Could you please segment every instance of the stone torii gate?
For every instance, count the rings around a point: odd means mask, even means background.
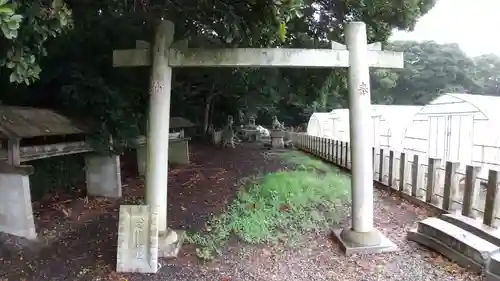
[[[247,48],[225,49],[199,49],[176,47],[176,43],[172,44],[174,36],[174,23],[162,19],[157,31],[152,49],[147,42],[138,41],[136,49],[126,50],[113,50],[113,63],[114,67],[152,66],[150,86],[150,100],[149,123],[147,143],[146,204],[158,212],[158,244],[148,242],[151,247],[149,269],[139,270],[135,267],[127,269],[122,266],[121,271],[156,272],[155,252],[153,248],[157,248],[159,257],[176,256],[181,243],[183,233],[167,228],[167,200],[169,125],[172,68],[179,67],[282,67],[305,68],[325,68],[348,67],[350,121],[352,164],[352,228],[334,232],[346,249],[369,251],[391,250],[396,247],[373,227],[372,147],[369,138],[371,131],[369,67],[386,68],[403,68],[403,53],[381,51],[381,43],[367,44],[366,27],[363,22],[351,22],[346,25],[345,34],[347,46],[334,42],[331,49],[289,49],[273,48],[263,49]],[[156,239],[153,231],[150,240]]]

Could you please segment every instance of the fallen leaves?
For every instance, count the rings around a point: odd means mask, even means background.
[[[272,252],[268,249],[264,248],[263,250],[262,248],[262,254],[265,256],[271,256],[272,254]]]
[[[279,209],[280,209],[281,212],[286,212],[290,211],[290,206],[285,204],[284,204],[282,205],[281,205]]]
[[[368,270],[372,271],[375,266],[374,264],[368,261],[364,260],[358,260],[355,262],[358,267],[361,267],[362,270]]]

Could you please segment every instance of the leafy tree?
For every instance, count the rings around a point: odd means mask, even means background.
[[[400,42],[394,42],[388,46],[390,49],[404,52],[405,62],[405,67],[401,70],[386,72],[389,76],[382,79],[375,83],[375,87],[373,91],[376,97],[384,99],[390,103],[405,104],[426,104],[440,93],[447,92],[476,92],[481,89],[480,85],[472,74],[475,68],[474,61],[470,58],[455,44],[448,44],[440,45],[431,41],[424,42],[402,41]],[[395,86],[387,88],[381,85],[384,83],[390,84],[395,83]]]
[[[474,75],[477,82],[481,87],[484,94],[489,95],[493,95],[500,96],[500,56],[489,54],[476,57],[473,59],[475,67]]]
[[[150,40],[160,19],[167,18],[176,23],[176,39],[188,39],[191,47],[273,47],[328,48],[331,40],[343,42],[343,24],[351,20],[363,20],[368,24],[369,41],[385,41],[393,28],[412,29],[417,19],[433,5],[433,0],[397,1],[375,0],[369,1],[299,0],[252,0],[248,1],[178,0],[64,0],[17,0],[15,6],[0,0],[0,52],[4,54],[0,63],[0,99],[7,104],[54,108],[70,116],[83,119],[94,124],[97,131],[94,145],[99,149],[107,149],[109,135],[114,137],[115,152],[122,150],[125,144],[139,134],[145,133],[148,99],[148,82],[149,70],[145,68],[112,69],[112,49],[133,47],[136,39]],[[270,122],[270,116],[276,114],[289,125],[306,121],[312,110],[326,109],[345,104],[346,86],[345,69],[248,69],[184,69],[174,71],[172,90],[172,115],[183,116],[204,125],[223,122],[228,114],[236,115],[240,109],[259,114],[260,122]]]
[[[422,0],[403,5],[382,0],[370,1],[367,5],[355,1],[313,1],[309,0],[255,1],[203,1],[191,0],[182,2],[153,0],[145,1],[97,1],[67,0],[63,3],[59,2],[20,1],[13,11],[23,17],[16,40],[4,40],[11,45],[32,47],[33,41],[28,39],[53,26],[60,29],[46,33],[52,36],[61,35],[52,40],[41,35],[42,40],[35,41],[36,45],[49,50],[49,57],[39,60],[45,52],[37,53],[29,66],[35,68],[37,63],[41,63],[43,70],[40,82],[27,89],[9,89],[9,95],[15,92],[16,98],[3,97],[4,102],[53,107],[76,117],[91,119],[98,125],[103,136],[110,134],[122,136],[124,144],[133,134],[144,133],[147,98],[148,69],[112,69],[111,56],[113,48],[130,48],[136,39],[150,39],[161,16],[175,21],[177,39],[188,38],[191,46],[204,47],[273,47],[329,48],[329,40],[343,41],[343,23],[353,19],[367,21],[370,41],[385,41],[393,28],[412,29],[418,17],[425,13],[434,3],[430,0]],[[216,117],[222,121],[225,114],[236,114],[239,107],[267,115],[278,114],[282,120],[290,112],[308,113],[313,109],[326,109],[345,104],[346,85],[345,70],[311,69],[215,69],[198,70],[187,69],[174,71],[172,114],[182,115],[207,126],[208,118]],[[16,74],[19,79],[12,79],[19,83],[37,76]],[[46,13],[28,13],[31,7],[38,7]],[[32,18],[37,22],[33,28],[28,20]],[[20,32],[24,28],[31,32]],[[71,27],[71,32],[63,32]]]
[[[47,1],[21,0],[11,4],[9,0],[0,0],[0,26],[3,36],[0,36],[0,52],[4,54],[0,60],[0,67],[5,67],[10,70],[9,79],[10,82],[30,84],[39,77],[41,70],[38,63],[41,57],[48,54],[44,45],[49,38],[53,38],[59,35],[72,26],[71,13],[66,4],[61,0]]]

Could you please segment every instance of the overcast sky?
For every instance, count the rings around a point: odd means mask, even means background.
[[[468,55],[473,56],[489,53],[494,53],[500,55],[500,0],[439,0],[433,9],[420,19],[413,33],[399,32],[395,32],[390,40],[431,40],[441,43],[457,43]]]

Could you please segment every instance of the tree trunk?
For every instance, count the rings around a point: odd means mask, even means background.
[[[208,133],[209,122],[209,118],[210,108],[211,102],[207,100],[205,106],[204,114],[203,129],[203,133],[206,134]]]
[[[205,102],[204,118],[203,125],[203,130],[204,134],[208,134],[210,111],[213,98],[219,93],[211,93],[207,98]]]

